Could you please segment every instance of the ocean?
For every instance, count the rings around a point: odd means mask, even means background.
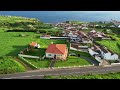
[[[6,15],[17,16],[21,16],[31,18],[36,18],[46,23],[52,23],[63,22],[69,20],[77,20],[86,22],[99,21],[110,21],[112,19],[120,21],[120,11],[0,11],[0,15]]]

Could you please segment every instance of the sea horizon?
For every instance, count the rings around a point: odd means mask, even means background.
[[[120,21],[120,11],[0,11],[0,15],[5,15],[16,16],[20,16],[30,18],[34,18],[38,19],[43,22],[48,23],[54,23],[68,21],[74,20],[86,22],[101,21],[111,21],[111,19],[117,20]]]

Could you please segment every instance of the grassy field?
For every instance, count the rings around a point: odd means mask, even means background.
[[[36,37],[35,39],[33,34],[35,33],[32,33],[24,32],[25,35],[30,35],[26,37],[20,37],[19,34],[23,33],[21,32],[1,32],[0,35],[0,51],[3,51],[1,52],[0,52],[0,56],[16,56],[19,52],[20,51],[27,47],[27,45],[33,41],[37,41],[37,39]]]
[[[120,72],[116,73],[112,73],[106,74],[94,74],[80,75],[74,75],[60,76],[45,76],[44,79],[120,79]]]
[[[33,64],[34,65],[38,67],[39,68],[48,68],[50,63],[50,60],[45,59],[43,60],[34,59],[24,58]]]
[[[51,41],[52,42],[56,44],[59,43],[57,44],[63,43],[61,44],[66,44],[66,41],[64,40],[51,40],[41,39],[39,38],[40,34],[36,34],[31,32],[23,32],[25,33],[21,32],[1,32],[0,35],[0,51],[3,51],[1,52],[0,52],[0,56],[15,56],[22,50],[28,46],[28,43],[29,45],[32,41],[35,42],[39,43],[42,49],[44,50],[44,48],[47,48],[50,43],[51,45]],[[20,33],[21,35],[21,33],[28,36],[23,37],[19,36]]]
[[[120,40],[115,41],[111,40],[103,40],[101,41],[97,41],[97,43],[98,43],[105,46],[110,50],[119,55],[120,55]]]
[[[55,67],[61,67],[66,66],[64,67],[69,66],[79,66],[88,65],[92,64],[83,59],[78,57],[72,56],[68,56],[67,60],[65,61],[61,61],[61,60],[56,62],[55,65]]]
[[[120,72],[116,73],[112,73],[106,74],[94,74],[80,75],[74,75],[60,76],[45,76],[44,79],[120,79]]]
[[[32,29],[33,27],[37,28],[35,27],[42,24],[42,22],[34,18],[30,18],[22,17],[18,16],[20,17],[16,16],[0,16],[0,24],[1,28],[4,28],[1,30],[14,30],[18,29],[21,30]]]
[[[17,22],[26,21],[30,22],[36,20],[33,18],[28,18],[17,16],[0,16],[0,22],[8,22],[12,23]]]
[[[67,59],[67,61],[62,61],[60,60],[56,62],[54,67],[58,67],[69,66],[79,66],[88,65],[92,64],[90,63],[85,60],[84,59],[73,56],[69,56]],[[39,68],[48,68],[50,63],[50,60],[46,59],[42,60],[36,59],[34,59],[24,58],[33,64],[34,65],[38,67]]]
[[[25,67],[24,67],[18,62],[13,58],[11,57],[3,57],[5,58],[1,58],[0,61],[0,74],[5,74],[18,72],[22,72],[26,71]]]

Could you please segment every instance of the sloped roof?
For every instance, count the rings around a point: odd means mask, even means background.
[[[34,46],[38,43],[35,42],[33,42],[29,44],[30,46]]]
[[[46,52],[47,53],[60,54],[64,54],[66,50],[66,44],[50,44],[47,49]]]

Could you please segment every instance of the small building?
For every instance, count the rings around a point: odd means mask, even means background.
[[[68,49],[66,45],[67,44],[50,44],[47,49],[45,53],[46,53],[46,58],[49,58],[61,60],[66,60],[68,53]]]
[[[40,45],[36,42],[32,42],[29,44],[29,48],[40,48]]]
[[[40,38],[46,39],[50,39],[51,37],[51,35],[42,34],[44,35],[40,36]]]

